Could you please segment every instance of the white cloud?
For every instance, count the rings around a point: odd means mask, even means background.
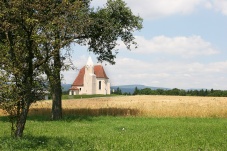
[[[141,1],[133,0],[125,0],[125,1],[130,8],[132,9],[133,13],[138,14],[143,18],[146,19],[152,19],[160,17],[173,15],[178,13],[181,14],[188,14],[193,12],[199,4],[200,4],[205,0],[173,0],[175,1],[167,0],[139,0]],[[106,2],[108,0],[93,0],[91,5],[96,7],[99,6],[103,6]]]
[[[216,9],[220,11],[225,15],[227,15],[227,1],[225,0],[215,0],[214,3],[215,10]]]
[[[211,55],[219,53],[212,45],[212,44],[206,41],[199,36],[181,37],[174,37],[158,36],[151,39],[145,39],[144,37],[138,36],[137,35],[136,40],[139,46],[138,49],[132,51],[134,52],[139,53],[149,54],[152,53],[165,53],[183,56],[184,57],[189,57],[201,55]]]
[[[91,6],[95,7],[98,8],[96,7],[101,7],[106,4],[107,0],[92,0],[91,2]]]
[[[134,1],[128,0],[126,0],[135,12],[137,12],[147,19],[150,19],[160,17],[173,15],[178,14],[189,14],[194,12],[199,6],[204,7],[208,9],[213,9],[220,12],[224,15],[227,15],[227,0],[177,0],[173,1],[163,0],[142,0],[146,3],[141,3],[143,4],[139,5]],[[143,9],[143,8],[147,8],[148,9]]]
[[[177,14],[188,14],[193,12],[199,4],[200,4],[205,0],[173,0],[175,1],[169,0],[140,0],[139,4],[138,5],[138,1],[132,0],[125,0],[128,5],[133,11],[134,12],[140,14],[143,18],[150,19]]]
[[[222,73],[226,71],[227,67],[227,61],[223,62],[215,62],[208,64],[207,69],[206,67],[205,71],[210,72]]]
[[[205,4],[205,7],[209,9],[213,9],[217,11],[222,13],[223,15],[227,15],[227,1],[225,0],[209,0],[211,1],[207,1]]]
[[[213,6],[211,2],[210,1],[206,1],[204,4],[204,7],[208,9],[213,9]]]
[[[227,1],[225,0],[173,0],[175,1],[167,0],[140,0],[139,2],[136,0],[124,0],[127,4],[132,10],[134,14],[139,14],[142,18],[147,19],[152,19],[169,16],[177,14],[184,15],[190,14],[202,7],[209,9],[218,11],[222,13],[223,15],[227,15]],[[101,7],[108,1],[106,0],[93,0],[91,4],[96,7],[100,6]]]
[[[150,86],[166,87],[173,88],[175,87],[180,88],[207,88],[226,89],[227,87],[223,83],[227,82],[227,78],[223,75],[227,75],[227,61],[219,62],[208,63],[208,64],[196,62],[189,63],[179,62],[178,61],[172,62],[168,61],[164,62],[147,62],[135,59],[125,58],[117,58],[117,64],[113,66],[106,66],[106,71],[113,85],[136,84],[142,84]]]

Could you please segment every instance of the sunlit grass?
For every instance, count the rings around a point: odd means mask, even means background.
[[[24,138],[20,140],[10,139],[8,123],[1,120],[0,124],[1,128],[0,133],[0,150],[82,150],[80,151],[89,150],[110,150],[117,151],[122,150],[127,151],[150,150],[204,150],[225,150],[227,147],[227,123],[226,119],[214,118],[156,118],[134,117],[119,117],[107,116],[103,117],[77,116],[70,116],[64,117],[64,119],[60,121],[51,121],[46,117],[38,116],[33,116],[28,119],[24,134]]]

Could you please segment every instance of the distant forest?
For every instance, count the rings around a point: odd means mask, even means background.
[[[184,96],[202,96],[219,97],[227,97],[227,90],[216,90],[212,89],[210,90],[206,89],[194,90],[186,90],[174,88],[175,89],[159,89],[153,90],[150,88],[139,89],[136,87],[133,93],[134,94],[128,93],[122,93],[121,89],[119,88],[117,88],[115,92],[111,93],[113,94],[124,95],[167,95]]]

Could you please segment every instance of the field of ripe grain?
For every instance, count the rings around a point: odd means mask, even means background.
[[[181,96],[127,96],[108,97],[84,99],[67,100],[63,100],[62,104],[63,108],[63,115],[74,115],[97,116],[103,116],[107,115],[114,116],[136,116],[159,117],[223,117],[227,118],[227,97],[203,97]],[[51,109],[51,101],[41,101],[36,103],[32,104],[30,111],[30,115],[50,115]]]

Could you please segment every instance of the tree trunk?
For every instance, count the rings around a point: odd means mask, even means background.
[[[61,73],[61,61],[60,52],[60,48],[55,50],[57,51],[56,52],[53,58],[54,62],[54,69],[53,69],[51,74],[52,76],[52,78],[50,78],[50,82],[52,93],[52,120],[58,120],[62,118],[62,101],[61,96],[62,98],[61,80],[60,71]]]
[[[29,104],[25,105],[23,109],[22,108],[22,112],[17,116],[19,116],[17,120],[15,133],[14,133],[16,138],[21,138],[23,136],[23,132],[25,127],[27,117],[29,109]]]
[[[62,93],[61,84],[60,79],[60,74],[58,78],[59,78],[59,79],[52,83],[51,85],[52,89],[51,87],[52,91],[52,120],[58,120],[62,118],[62,97],[61,99]]]
[[[51,69],[47,66],[45,66],[45,73],[47,74],[49,81],[50,87],[52,98],[52,120],[58,120],[62,118],[62,93],[61,84],[60,71],[57,71],[53,69],[55,71],[51,71]]]

